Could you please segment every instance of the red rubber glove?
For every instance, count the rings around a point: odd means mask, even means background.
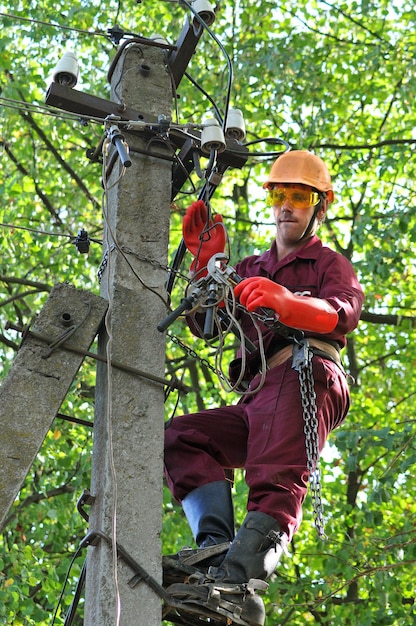
[[[234,288],[234,292],[241,304],[251,312],[261,307],[273,309],[277,315],[279,321],[290,327],[310,332],[326,334],[333,331],[338,321],[338,315],[334,308],[325,300],[317,298],[296,295],[286,288],[264,277],[250,277],[242,281]]]
[[[209,260],[214,254],[224,252],[226,243],[226,233],[221,215],[217,214],[207,225],[208,213],[207,207],[201,199],[192,203],[187,209],[183,220],[182,229],[184,242],[187,248],[195,258],[191,266],[191,272],[198,272],[202,277],[204,272],[200,272],[207,264]],[[208,228],[211,229],[202,235],[200,234]]]

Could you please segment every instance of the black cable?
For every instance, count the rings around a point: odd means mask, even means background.
[[[202,87],[189,73],[185,71],[184,74],[193,85],[208,99],[214,109],[217,116],[220,121],[222,122],[222,116],[220,111],[217,105],[214,100]]]
[[[76,559],[82,551],[84,547],[81,542],[81,544],[76,551],[73,556],[66,574],[62,589],[52,618],[51,626],[54,626],[58,611],[64,595],[66,586],[67,585],[70,573]]]
[[[17,15],[0,12],[0,16],[3,17],[10,18],[17,21],[21,21],[28,22],[32,24],[37,24],[54,28],[76,32],[92,36],[103,36],[107,39],[109,39],[109,35],[107,33],[96,31],[87,31],[85,30],[53,23],[35,19],[22,17]]]
[[[284,146],[286,149],[283,151],[286,152],[291,149],[289,143],[282,139],[269,137],[267,138],[262,138],[258,139],[248,142],[244,143],[245,148],[246,147],[262,143],[273,145],[275,144]],[[250,155],[252,157],[265,157],[263,158],[272,157],[276,157],[283,153],[281,152],[276,152],[261,152],[259,153],[255,152],[251,152]]]
[[[64,626],[70,626],[73,622],[78,605],[81,598],[81,595],[85,585],[87,560],[86,558],[83,564],[78,582],[75,591],[74,595],[73,600],[67,613],[65,617]]]

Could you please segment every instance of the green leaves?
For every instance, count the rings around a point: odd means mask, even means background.
[[[213,30],[232,59],[234,74],[230,103],[244,111],[248,141],[271,137],[287,140],[292,147],[313,149],[327,161],[334,178],[336,200],[321,231],[322,239],[352,260],[366,292],[365,312],[372,316],[351,335],[345,363],[358,380],[352,391],[352,408],[343,426],[331,435],[331,453],[323,458],[328,543],[318,543],[312,523],[309,496],[305,502],[304,521],[291,548],[293,557],[282,562],[266,598],[269,624],[380,624],[404,626],[414,620],[415,500],[416,424],[414,414],[416,349],[414,344],[415,296],[414,242],[416,238],[415,189],[415,8],[411,1],[394,5],[386,0],[340,3],[299,0],[279,5],[268,0],[220,2]],[[6,320],[25,325],[38,312],[54,283],[65,281],[96,292],[102,245],[93,241],[88,255],[79,255],[72,241],[81,226],[98,242],[103,230],[101,166],[86,159],[86,148],[96,149],[102,137],[103,126],[91,123],[85,127],[62,112],[43,109],[50,74],[65,49],[75,50],[81,66],[78,89],[106,98],[110,96],[106,74],[117,49],[106,34],[116,23],[128,32],[148,36],[157,32],[175,44],[187,13],[181,3],[163,2],[120,3],[72,2],[22,2],[8,10],[14,17],[1,16],[0,69],[0,198],[0,290],[0,358],[5,378],[21,338],[15,331],[5,331]],[[0,623],[28,626],[50,624],[71,558],[86,532],[86,524],[76,511],[76,499],[89,484],[92,429],[57,418],[15,504],[0,542]],[[260,153],[276,147],[262,142],[250,148],[251,156],[243,170],[228,170],[212,200],[213,210],[222,214],[230,236],[231,262],[266,249],[274,235],[273,217],[265,206],[261,185],[274,156],[262,157]],[[167,341],[167,369],[195,391],[179,398],[171,393],[166,404],[166,415],[237,401],[236,397],[225,394],[207,363],[213,366],[215,350],[190,336],[181,319],[171,329],[195,354]],[[226,59],[213,39],[205,32],[189,65],[188,71],[224,113],[228,75]],[[60,412],[93,422],[94,367],[85,363]],[[164,496],[164,553],[171,553],[193,541],[180,508],[166,489]],[[200,122],[212,108],[211,101],[184,76],[176,98],[179,122]],[[196,198],[204,181],[193,174],[172,208],[169,259],[173,257],[181,236],[181,220],[187,204]],[[234,498],[238,523],[244,518],[247,494],[243,473],[237,471]],[[75,563],[63,605],[68,605],[81,566]],[[186,280],[178,278],[171,302],[176,307],[185,291]],[[181,271],[186,276],[190,259],[187,255]]]

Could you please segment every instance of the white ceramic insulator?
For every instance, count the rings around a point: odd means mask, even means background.
[[[153,34],[150,36],[150,40],[152,40],[159,44],[168,45],[168,43],[167,41],[162,35],[158,34]]]
[[[230,108],[228,112],[226,128],[226,136],[240,142],[244,140],[246,136],[245,124],[243,115],[241,110],[235,109]]]
[[[215,12],[213,7],[208,0],[194,0],[191,5],[194,10],[204,21],[209,27],[214,23],[215,19]],[[194,21],[199,24],[194,15]]]
[[[79,75],[79,67],[77,59],[73,52],[68,51],[64,53],[63,57],[58,62],[52,77],[53,81],[72,88],[76,85]]]
[[[201,150],[205,153],[209,154],[213,150],[220,152],[225,151],[226,144],[224,134],[222,129],[218,122],[215,118],[212,118],[204,121],[201,136]]]

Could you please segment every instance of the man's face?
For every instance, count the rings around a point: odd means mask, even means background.
[[[292,245],[298,242],[305,232],[309,224],[319,200],[315,190],[311,187],[307,185],[295,183],[289,183],[285,184],[277,183],[274,186],[275,193],[271,192],[270,195],[277,228],[277,238],[283,243],[287,245]],[[323,200],[314,225],[310,232],[310,236],[315,234],[318,222],[324,216],[326,211],[327,201]]]

